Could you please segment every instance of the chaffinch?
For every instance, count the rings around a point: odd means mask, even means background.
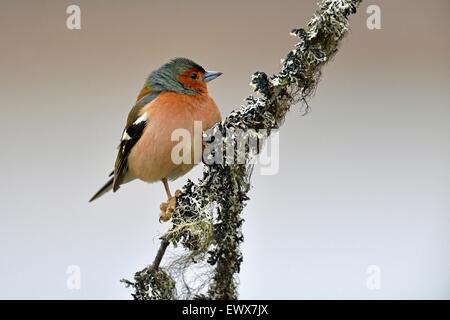
[[[167,195],[168,201],[161,204],[160,220],[166,221],[171,218],[171,214],[175,208],[177,192],[173,197],[168,184],[168,180],[173,180],[189,172],[198,161],[193,161],[189,163],[176,163],[171,159],[172,150],[176,143],[170,138],[175,129],[186,129],[193,137],[194,131],[194,121],[201,121],[203,131],[208,129],[221,120],[220,112],[215,102],[208,94],[207,83],[221,75],[220,72],[207,71],[200,65],[186,58],[175,58],[151,73],[146,80],[143,88],[138,96],[135,104],[129,113],[118,148],[118,153],[113,171],[108,181],[89,201],[93,201],[111,190],[117,191],[121,185],[136,179],[148,182],[162,181]]]

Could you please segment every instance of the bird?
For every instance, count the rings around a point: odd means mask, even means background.
[[[207,83],[219,77],[222,73],[215,71],[207,71],[200,65],[188,58],[174,58],[149,74],[129,113],[121,136],[114,168],[104,186],[99,189],[88,202],[92,202],[111,190],[115,192],[124,184],[137,179],[150,183],[162,181],[168,200],[160,204],[160,221],[168,221],[176,207],[176,199],[181,193],[178,189],[173,196],[168,181],[175,180],[190,171],[202,159],[193,159],[187,163],[172,160],[172,150],[177,143],[172,138],[172,133],[178,129],[187,130],[192,137],[194,133],[194,125],[196,121],[201,121],[201,131],[209,130],[215,123],[221,122],[221,114],[217,105],[208,92]]]

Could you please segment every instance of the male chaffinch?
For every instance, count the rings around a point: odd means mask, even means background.
[[[160,220],[166,221],[171,218],[171,214],[175,208],[177,191],[173,197],[169,188],[168,180],[173,180],[183,175],[192,169],[196,162],[175,164],[171,157],[172,150],[176,143],[171,138],[172,132],[177,129],[186,129],[193,137],[194,131],[194,121],[201,121],[203,132],[221,120],[221,116],[217,106],[213,99],[209,96],[206,83],[220,76],[220,72],[207,71],[200,65],[186,58],[175,58],[150,74],[138,96],[135,104],[129,113],[119,146],[114,170],[110,175],[110,179],[89,201],[93,201],[112,189],[114,193],[121,185],[136,179],[151,182],[162,181],[169,201],[161,203]]]

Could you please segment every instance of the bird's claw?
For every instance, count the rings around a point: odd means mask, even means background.
[[[177,199],[181,194],[181,190],[176,190],[175,195],[167,200],[166,202],[162,202],[160,205],[160,211],[161,209],[159,220],[160,222],[164,222],[168,221],[172,218],[172,214],[176,207]]]

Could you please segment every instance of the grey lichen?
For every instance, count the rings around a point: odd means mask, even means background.
[[[128,287],[133,287],[135,291],[132,295],[135,300],[169,300],[174,299],[176,295],[175,280],[165,271],[161,269],[155,269],[151,267],[147,267],[144,269],[136,273],[134,278],[134,282],[127,280],[121,280]]]
[[[241,229],[243,222],[241,215],[247,201],[253,164],[252,159],[254,152],[246,152],[245,162],[239,164],[213,163],[204,166],[203,177],[196,183],[190,181],[185,185],[177,202],[177,207],[173,214],[172,226],[165,237],[172,245],[184,247],[189,254],[171,263],[184,271],[204,258],[211,267],[210,276],[195,288],[189,287],[184,278],[182,282],[188,288],[183,298],[218,299],[237,299],[237,277],[243,257],[239,247],[244,238]],[[263,72],[256,72],[252,77],[251,83],[256,94],[247,98],[245,104],[208,132],[209,138],[219,131],[225,141],[226,130],[242,129],[248,133],[263,129],[268,132],[281,126],[286,114],[292,105],[301,102],[309,109],[307,102],[314,92],[321,74],[321,67],[332,58],[337,51],[339,43],[348,30],[348,17],[355,12],[361,0],[322,0],[319,4],[319,8],[310,21],[307,29],[295,29],[290,33],[300,40],[283,61],[281,71],[277,74],[269,77]],[[134,299],[177,299],[175,279],[169,274],[170,270],[156,269],[150,266],[135,274],[134,282],[123,280],[128,286],[134,287]],[[227,142],[206,138],[205,143],[220,143]],[[236,154],[225,154],[225,157],[236,157]],[[209,288],[201,293],[198,288]]]

